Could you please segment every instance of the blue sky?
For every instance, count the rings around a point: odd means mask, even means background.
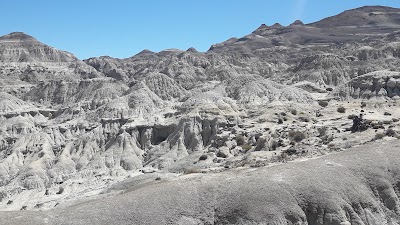
[[[250,33],[263,23],[270,25],[276,22],[287,25],[300,18],[304,23],[313,22],[339,13],[345,10],[365,5],[383,5],[400,8],[400,0],[117,0],[113,1],[91,0],[0,0],[0,36],[15,31],[22,31],[53,47],[71,52],[81,59],[105,55],[120,58],[130,57],[144,49],[159,51],[169,48],[186,49],[193,46],[200,51],[207,51],[212,44],[221,42],[232,37],[241,37]]]

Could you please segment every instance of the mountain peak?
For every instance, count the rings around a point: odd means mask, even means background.
[[[400,9],[383,6],[363,6],[355,9],[347,10],[341,13],[321,20],[310,24],[309,25],[317,27],[326,28],[332,27],[355,26],[372,26],[370,25],[379,26],[399,26],[400,22]]]
[[[4,51],[0,55],[0,62],[68,62],[75,61],[78,59],[70,53],[63,51],[58,50],[39,41],[33,37],[25,33],[21,32],[13,32],[0,37],[0,47]]]
[[[29,35],[22,32],[13,32],[9,34],[7,34],[5,35],[0,37],[0,42],[1,40],[6,41],[37,41],[36,39]]]
[[[363,6],[358,8],[347,10],[345,11],[356,11],[373,12],[377,11],[392,12],[397,12],[399,9],[391,7],[386,6],[382,6],[377,5],[373,6]]]
[[[149,55],[154,54],[156,53],[148,49],[145,49],[135,55],[136,56],[145,55]]]
[[[279,28],[283,27],[280,23],[276,23],[272,25],[271,28],[276,28],[274,29]]]
[[[260,24],[262,25],[258,28],[256,29],[265,29],[269,28],[269,26],[265,24]]]
[[[185,51],[189,52],[198,53],[197,49],[193,48],[195,47],[191,47]]]
[[[297,20],[295,21],[288,26],[301,26],[305,24],[300,20]]]

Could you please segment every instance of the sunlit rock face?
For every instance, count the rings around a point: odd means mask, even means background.
[[[159,52],[143,51],[129,58],[119,59],[106,56],[79,60],[73,54],[53,48],[24,33],[17,32],[0,37],[0,197],[6,199],[16,198],[26,191],[50,191],[56,196],[63,196],[55,187],[70,187],[68,194],[79,192],[84,185],[87,192],[94,193],[93,187],[105,187],[113,181],[131,176],[134,172],[165,171],[180,174],[187,171],[225,169],[247,166],[258,167],[277,159],[281,151],[307,156],[308,152],[332,151],[345,143],[334,135],[345,132],[343,127],[337,128],[334,120],[322,125],[329,116],[339,116],[328,110],[323,121],[314,114],[323,109],[318,103],[324,101],[338,105],[355,99],[393,101],[400,97],[400,74],[398,69],[400,53],[400,40],[398,36],[400,10],[386,7],[362,7],[310,24],[297,21],[288,26],[264,24],[248,35],[212,45],[207,52],[200,52],[193,48],[185,50],[169,49]],[[307,215],[300,211],[290,215],[280,214],[276,224],[285,224],[289,221],[300,224],[341,224],[346,214],[360,209],[353,205],[337,204],[319,206],[320,202],[305,202],[295,210],[308,210]],[[396,200],[385,208],[376,207],[367,215],[379,219],[384,218],[386,208],[394,209]],[[290,134],[294,130],[304,132],[306,141],[297,143]],[[320,212],[324,207],[335,211],[331,217]],[[357,215],[361,218],[353,221],[366,221],[367,216]],[[228,223],[229,219],[221,217],[217,220]],[[13,208],[0,200],[0,206]],[[52,208],[57,204],[53,201],[48,207]],[[371,200],[367,204],[379,204]]]
[[[400,73],[391,71],[374,71],[361,76],[356,77],[352,79],[338,88],[337,96],[347,98],[345,97],[349,97],[359,99],[369,99],[375,97],[386,97],[391,98],[400,96]]]

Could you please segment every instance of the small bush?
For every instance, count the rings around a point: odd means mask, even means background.
[[[60,185],[59,190],[56,194],[62,194],[64,192],[64,188],[61,186]]]
[[[330,149],[333,149],[337,146],[335,144],[331,143],[329,143],[327,147]]]
[[[288,154],[286,152],[282,152],[281,154],[277,156],[277,161],[282,162],[286,162],[288,159]]]
[[[44,204],[43,203],[40,203],[36,204],[34,208],[42,208]]]
[[[361,108],[365,108],[367,105],[367,103],[365,102],[361,102]]]
[[[295,109],[291,109],[290,111],[292,115],[297,115],[297,110]]]
[[[205,160],[209,157],[207,155],[203,155],[199,157],[200,162],[201,160]]]
[[[290,148],[284,151],[286,153],[290,156],[291,155],[293,155],[297,153],[297,150],[296,149],[292,147],[293,148]]]
[[[277,122],[278,124],[282,124],[283,122],[283,121],[280,117]]]
[[[324,126],[322,127],[317,128],[317,130],[319,134],[318,136],[321,137],[325,135],[326,135],[327,127]]]
[[[334,90],[330,87],[326,88],[326,91],[332,91]]]
[[[305,140],[305,134],[299,131],[295,131],[291,130],[290,132],[289,130],[289,139],[296,142],[301,142],[304,138]]]
[[[22,206],[20,210],[26,210],[27,208],[27,206]]]
[[[342,106],[338,108],[337,107],[337,112],[341,113],[345,113],[346,109]]]
[[[325,107],[328,106],[328,102],[326,101],[318,101],[318,103],[321,107]]]
[[[0,191],[0,202],[2,202],[4,198],[6,198],[8,196],[7,192],[3,191]]]
[[[246,144],[241,146],[243,150],[247,151],[251,149],[253,147],[250,145]]]
[[[161,180],[161,177],[158,177],[154,179],[157,181]]]
[[[386,136],[395,137],[397,133],[396,131],[391,128],[390,128],[386,130],[385,134]]]
[[[298,117],[299,120],[303,122],[310,122],[310,119],[306,117],[302,116]]]
[[[236,135],[235,140],[236,138],[237,145],[240,146],[245,144],[245,139],[243,135]]]
[[[13,203],[12,199],[11,201],[10,199],[7,203],[7,205],[9,205]]]
[[[271,144],[271,148],[273,151],[276,150],[277,146],[278,148],[278,144],[274,139]]]
[[[352,119],[351,120],[355,118],[356,117],[358,116],[354,114],[352,114],[348,116],[348,119]]]
[[[322,143],[327,144],[329,144],[332,140],[333,142],[334,137],[333,139],[333,136],[325,135],[320,138],[322,142]]]
[[[375,136],[375,140],[381,139],[386,135],[383,133],[377,133]]]
[[[184,170],[184,174],[201,173],[201,170],[193,168],[187,168]]]

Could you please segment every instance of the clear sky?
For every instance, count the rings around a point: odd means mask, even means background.
[[[0,36],[15,31],[22,31],[53,47],[71,52],[81,59],[105,55],[120,58],[130,57],[144,49],[149,49],[156,52],[169,48],[177,48],[185,50],[190,47],[194,47],[200,51],[207,51],[212,44],[221,42],[232,37],[241,37],[250,33],[263,23],[270,25],[276,22],[287,25],[298,19],[306,23],[317,21],[323,18],[337,14],[345,10],[366,5],[383,5],[400,8],[400,0],[116,0],[112,1],[96,0],[0,0]]]

